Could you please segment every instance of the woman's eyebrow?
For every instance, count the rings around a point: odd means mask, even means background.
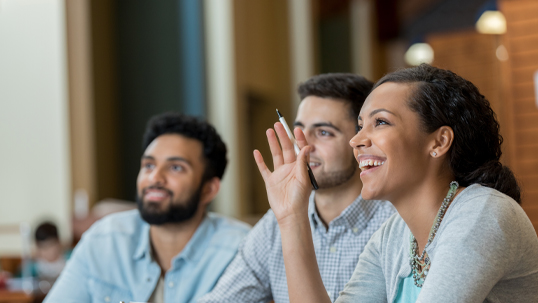
[[[391,114],[395,116],[397,115],[392,112],[386,109],[382,108],[379,109],[373,110],[369,115],[370,118],[376,114],[380,112],[384,112],[383,111]],[[362,121],[363,120],[361,116],[359,114],[358,119],[358,121]]]
[[[395,116],[397,116],[394,113],[386,109],[382,108],[374,110],[369,114],[370,119],[373,115],[374,115],[380,112],[384,112],[383,111],[391,114]]]

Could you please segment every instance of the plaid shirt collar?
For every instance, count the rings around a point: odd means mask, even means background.
[[[368,222],[375,213],[379,205],[372,200],[364,200],[360,194],[359,196],[334,219],[329,224],[329,229],[334,226],[344,226],[349,229],[357,228],[359,231],[365,228]],[[315,191],[312,191],[309,200],[308,214],[315,229],[321,227],[325,228],[318,214],[315,203]]]

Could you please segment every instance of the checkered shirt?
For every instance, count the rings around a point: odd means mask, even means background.
[[[273,300],[277,303],[289,302],[287,283],[283,257],[280,230],[273,212],[269,210],[250,232],[240,248],[236,256],[219,280],[212,292],[201,298],[197,303],[228,302],[268,302]],[[330,298],[333,303],[351,277],[358,262],[359,255],[372,235],[395,211],[391,203],[386,201],[365,200],[360,196],[325,228],[316,211],[313,192],[310,198],[308,210],[316,256],[322,280]]]

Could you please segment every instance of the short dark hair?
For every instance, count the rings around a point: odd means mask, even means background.
[[[349,104],[351,110],[350,114],[352,119],[357,120],[361,108],[366,98],[371,91],[373,86],[373,83],[362,76],[350,73],[329,73],[317,75],[300,84],[298,88],[298,92],[301,100],[309,96],[314,96],[322,98],[330,98],[344,101],[347,104]]]
[[[501,146],[503,139],[499,131],[499,124],[489,102],[479,91],[477,87],[470,82],[450,71],[437,68],[426,64],[415,67],[401,70],[386,75],[376,83],[374,89],[386,82],[411,84],[415,88],[408,103],[410,109],[419,115],[423,130],[429,134],[443,126],[450,126],[454,132],[454,140],[448,153],[450,167],[458,183],[464,187],[476,183],[493,188],[508,195],[519,203],[521,202],[519,185],[512,171],[507,167],[502,165],[499,160],[502,153]]]
[[[205,169],[202,182],[209,180],[214,177],[222,179],[227,163],[227,150],[225,144],[213,126],[203,120],[190,116],[178,113],[168,112],[152,117],[148,122],[145,133],[143,137],[143,150],[145,150],[153,140],[162,135],[167,134],[176,134],[201,141],[203,148],[203,156],[206,161]]]
[[[44,222],[37,227],[35,231],[35,241],[39,243],[47,240],[54,239],[59,240],[58,232],[57,228],[55,224],[50,222]]]

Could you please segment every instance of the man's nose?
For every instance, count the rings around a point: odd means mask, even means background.
[[[149,177],[150,181],[151,181],[156,184],[164,184],[165,182],[165,178],[164,174],[163,169],[159,167],[155,167],[155,169],[150,173]]]

